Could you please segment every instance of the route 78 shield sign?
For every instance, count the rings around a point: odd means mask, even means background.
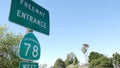
[[[30,60],[38,60],[40,57],[40,51],[41,51],[39,42],[35,36],[31,31],[30,33],[26,34],[23,38],[20,44],[19,51],[19,57],[23,59]]]

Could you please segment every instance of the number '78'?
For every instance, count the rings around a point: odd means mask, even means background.
[[[35,44],[33,47],[32,55],[33,57],[37,57],[38,55],[38,48]],[[25,47],[26,45],[27,47],[26,51],[25,56],[29,56],[28,55],[29,50],[30,52],[31,44],[27,43],[24,43]]]

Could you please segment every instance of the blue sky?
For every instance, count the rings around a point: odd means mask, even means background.
[[[61,58],[64,60],[66,57],[67,53],[74,52],[78,58],[80,62],[84,63],[84,57],[81,51],[82,45],[84,43],[85,43],[89,44],[90,48],[89,46],[88,53],[89,53],[92,51],[96,51],[105,54],[105,55],[110,57],[113,53],[117,52],[120,53],[120,0],[73,0],[32,0],[35,2],[48,10],[50,14],[50,35],[48,36],[34,31],[34,33],[38,39],[40,43],[41,47],[41,57],[39,61],[40,65],[41,64],[47,63],[49,67],[50,66],[53,65],[55,61],[57,58]],[[1,10],[0,11],[0,25],[6,24],[9,26],[9,30],[14,32],[16,34],[22,33],[24,36],[25,32],[25,27],[23,27],[19,25],[13,23],[8,20],[11,1],[12,0],[1,0],[0,3]]]

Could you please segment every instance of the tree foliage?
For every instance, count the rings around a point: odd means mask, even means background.
[[[70,64],[74,64],[75,65],[79,63],[79,62],[76,56],[72,51],[71,53],[67,54],[67,56],[65,60],[65,63],[66,67],[70,65]]]
[[[77,58],[76,56],[73,60],[73,64],[75,65],[79,63],[78,59]]]
[[[54,68],[66,68],[64,61],[60,58],[58,58],[55,63],[54,66]]]
[[[95,59],[97,59],[103,56],[104,55],[97,52],[91,52],[89,56],[89,62],[90,62]]]
[[[8,27],[5,25],[1,26],[0,27],[0,53],[3,53],[2,61],[1,65],[2,63],[2,67],[7,68],[18,68],[19,64],[19,61],[22,59],[19,59],[18,54],[18,47],[20,46],[18,46],[22,37],[22,35],[21,34],[17,35],[16,35],[12,32],[8,32]]]
[[[118,54],[117,52],[112,55],[113,57],[113,63],[116,64],[120,64],[120,54]]]
[[[113,68],[113,66],[111,62],[109,61],[103,61],[103,63],[102,61],[100,65],[99,63],[99,67],[103,67],[106,68],[104,67],[109,68]]]
[[[86,53],[88,48],[89,48],[89,45],[87,44],[83,44],[83,46],[81,50],[84,54]]]
[[[96,52],[91,52],[89,57],[91,60],[88,67],[91,68],[95,68],[100,67],[105,68],[103,67],[113,68],[113,65],[111,61],[111,58],[108,58],[102,54],[100,54]],[[91,57],[91,55],[92,55],[92,56]]]

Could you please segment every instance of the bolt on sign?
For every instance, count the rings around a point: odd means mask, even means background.
[[[49,21],[49,14],[48,10],[45,9],[37,4],[31,0],[11,0],[12,2],[11,3],[11,7],[10,11],[9,20],[13,22],[28,28],[35,30],[39,32],[41,32],[47,35],[49,35],[49,30],[50,26]]]

